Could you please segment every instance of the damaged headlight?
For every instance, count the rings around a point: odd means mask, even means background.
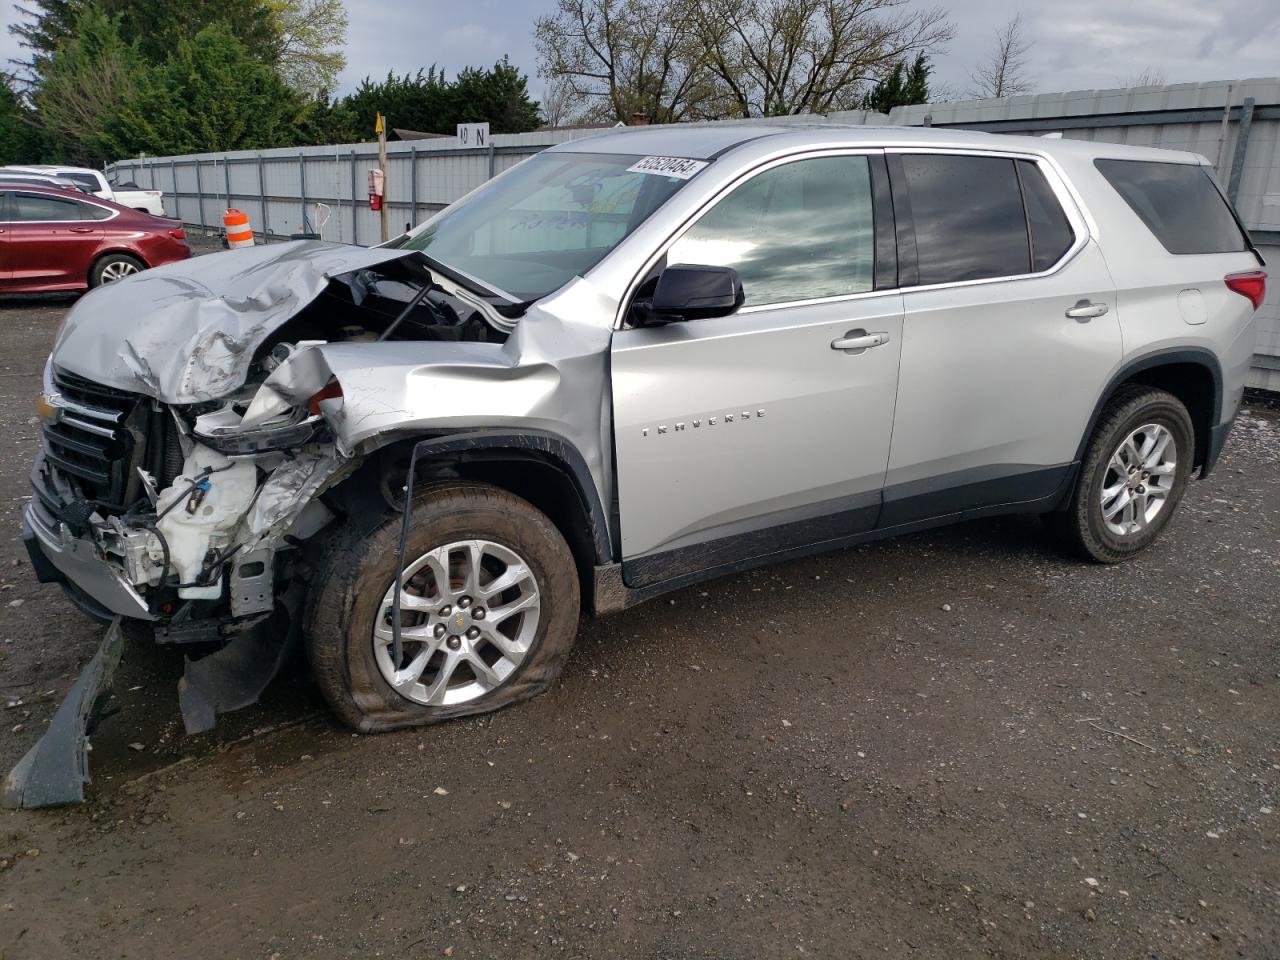
[[[196,419],[193,432],[200,441],[226,455],[245,455],[299,447],[311,442],[325,425],[316,403],[314,413],[311,405],[295,409],[289,417],[250,428],[242,427],[242,416],[229,405],[213,412],[202,415]]]

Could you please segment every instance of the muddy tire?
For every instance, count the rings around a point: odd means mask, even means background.
[[[562,535],[545,515],[514,494],[480,483],[450,482],[426,489],[413,508],[402,588],[402,660],[394,663],[389,627],[400,529],[398,516],[363,538],[349,528],[332,540],[310,591],[306,621],[308,654],[322,694],[342,721],[359,732],[380,732],[496,710],[545,692],[561,671],[574,639],[580,609],[579,584],[574,559]]]
[[[1110,564],[1127,560],[1148,548],[1157,539],[1174,514],[1188,484],[1194,453],[1194,428],[1185,406],[1171,393],[1135,383],[1121,388],[1106,406],[1087,445],[1079,477],[1067,510],[1044,516],[1051,533],[1072,553],[1090,561]]]

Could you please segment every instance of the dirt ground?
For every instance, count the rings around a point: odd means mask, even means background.
[[[95,736],[90,802],[75,809],[0,814],[0,958],[642,957],[647,958],[885,957],[1280,958],[1280,415],[1252,403],[1213,478],[1194,486],[1166,537],[1142,559],[1116,568],[1080,565],[1054,552],[1033,517],[977,522],[715,581],[609,619],[583,622],[567,673],[548,696],[496,715],[414,732],[358,738],[331,722],[301,662],[288,669],[262,702],[197,738],[183,736],[177,710],[178,653],[132,643],[117,678],[119,710]],[[6,769],[32,744],[99,641],[100,630],[32,576],[17,530],[38,433],[33,407],[40,368],[66,300],[0,303],[0,761]]]

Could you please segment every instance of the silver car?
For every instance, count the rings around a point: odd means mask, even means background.
[[[60,328],[44,379],[44,451],[35,465],[25,535],[38,571],[96,616],[148,622],[157,640],[189,652],[181,700],[189,730],[256,698],[295,638],[305,643],[317,680],[338,717],[360,731],[386,730],[495,709],[545,690],[565,663],[581,610],[604,614],[712,576],[972,517],[1035,512],[1079,556],[1111,564],[1146,550],[1171,520],[1193,473],[1212,469],[1240,402],[1265,283],[1261,261],[1200,156],[1108,144],[915,129],[711,125],[621,132],[560,145],[525,161],[386,246],[371,249],[306,241],[221,253],[149,271],[84,297]]]

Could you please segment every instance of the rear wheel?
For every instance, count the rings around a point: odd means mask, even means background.
[[[508,492],[482,484],[454,483],[434,487],[413,509],[400,592],[401,648],[397,658],[392,625],[400,520],[390,520],[368,537],[341,536],[331,545],[311,593],[307,646],[321,690],[340,718],[355,729],[371,732],[424,724],[494,710],[544,692],[560,672],[573,641],[579,613],[579,587],[573,555],[556,527],[530,504]]]
[[[128,254],[118,253],[112,253],[102,257],[94,264],[90,274],[90,287],[97,287],[107,283],[115,282],[141,272],[145,267],[141,260]]]
[[[1074,552],[1097,562],[1114,563],[1130,558],[1150,546],[1170,520],[1183,495],[1189,479],[1194,451],[1194,429],[1184,404],[1166,391],[1135,384],[1122,387],[1108,404],[1088,444],[1069,509],[1046,517],[1046,522]]]

